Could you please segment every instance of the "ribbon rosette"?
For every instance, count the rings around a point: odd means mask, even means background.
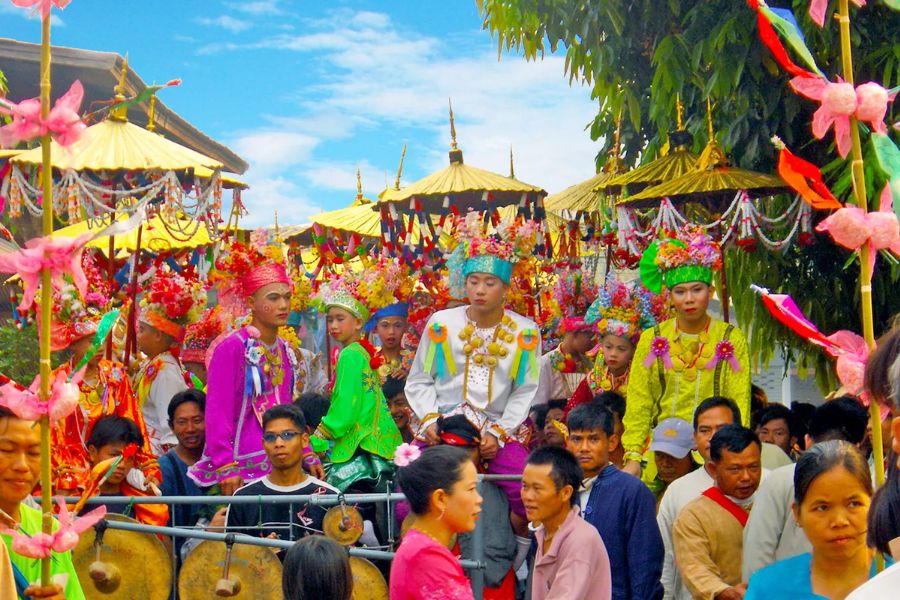
[[[456,375],[456,366],[453,360],[450,347],[448,340],[448,332],[447,327],[435,322],[427,331],[430,342],[426,355],[424,365],[426,372],[431,372],[432,366],[436,366],[436,375],[438,379],[443,379],[448,371],[452,375]]]
[[[27,99],[17,104],[0,98],[0,114],[10,114],[13,122],[0,128],[0,146],[14,146],[22,141],[29,141],[49,133],[58,144],[68,146],[79,140],[86,127],[78,114],[83,98],[84,90],[80,81],[76,80],[67,92],[55,102],[46,119],[41,118],[41,101],[37,98]]]
[[[51,383],[51,394],[49,399],[46,403],[39,398],[38,393],[40,386],[40,376],[36,377],[30,387],[26,388],[14,382],[7,383],[0,388],[0,405],[7,407],[22,419],[32,421],[37,420],[47,414],[52,425],[70,415],[77,405],[80,397],[79,384],[83,377],[86,367],[82,367],[69,379],[64,371],[57,371]]]
[[[74,518],[61,497],[56,497],[59,508],[59,527],[53,534],[37,533],[33,535],[29,535],[20,530],[18,531],[6,528],[0,531],[12,537],[12,548],[14,553],[34,559],[41,559],[50,557],[52,552],[62,553],[73,549],[78,543],[80,534],[87,530],[104,517],[107,511],[106,507],[102,506],[79,518]]]
[[[734,345],[729,341],[723,340],[718,342],[715,349],[715,353],[711,360],[704,366],[705,369],[710,370],[714,369],[721,361],[725,361],[729,363],[733,371],[737,372],[741,370],[741,366],[738,360],[736,359]]]
[[[666,369],[670,369],[674,367],[670,356],[670,344],[668,339],[663,336],[657,336],[652,340],[651,345],[650,352],[642,364],[648,368],[652,366],[653,362],[658,359],[661,360]]]
[[[394,463],[399,467],[406,467],[421,456],[421,451],[419,447],[405,442],[396,448],[394,458]]]
[[[541,337],[535,329],[525,329],[517,335],[517,349],[514,358],[511,371],[511,376],[515,381],[518,386],[524,383],[526,375],[529,371],[534,379],[537,380],[539,376],[538,368],[538,362],[536,358],[536,350]]]

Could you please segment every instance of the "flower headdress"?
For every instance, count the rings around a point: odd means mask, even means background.
[[[478,213],[469,211],[466,216],[458,219],[456,225],[458,243],[447,260],[447,267],[450,279],[450,290],[454,297],[465,297],[465,278],[472,273],[486,273],[497,277],[506,284],[510,283],[514,264],[522,258],[531,256],[534,248],[540,241],[542,234],[541,222],[517,219],[511,221],[503,220],[492,226],[484,221]]]
[[[324,312],[333,307],[343,308],[364,322],[374,313],[385,307],[396,303],[398,294],[408,294],[411,281],[405,270],[395,258],[383,257],[363,259],[364,269],[357,271],[347,267],[339,274],[333,276],[321,283],[314,302],[319,309]]]
[[[562,319],[564,332],[573,332],[589,328],[590,324],[585,322],[585,313],[597,297],[597,285],[578,268],[567,268],[559,272],[557,281],[553,288],[552,294],[555,302],[555,311]]]
[[[181,358],[183,362],[206,363],[207,351],[214,340],[226,330],[222,312],[218,305],[205,310],[198,321],[185,327],[184,340],[182,344]]]
[[[226,311],[238,316],[248,313],[248,299],[260,288],[273,283],[282,283],[293,286],[295,284],[288,275],[282,245],[265,229],[253,231],[249,244],[235,242],[225,248],[216,261],[215,268],[210,275],[210,279],[217,285],[220,303]]]
[[[595,324],[601,335],[611,334],[628,339],[636,343],[643,331],[666,319],[668,310],[664,294],[655,295],[637,282],[624,283],[614,276],[609,278],[604,286],[599,289],[597,298],[588,309],[585,318],[587,324]]]
[[[664,284],[668,290],[678,284],[697,281],[712,284],[713,271],[721,270],[722,256],[720,246],[698,227],[691,227],[650,244],[641,257],[639,268],[641,281],[651,292],[660,293]]]
[[[53,302],[51,318],[51,350],[56,351],[63,350],[79,339],[95,334],[102,316],[110,308],[111,300],[109,296],[110,289],[108,281],[101,274],[92,256],[86,253],[82,257],[82,267],[87,280],[87,293],[82,297],[75,285],[67,279],[59,289],[54,289],[52,295]]]
[[[206,301],[206,293],[201,283],[195,279],[190,279],[171,271],[158,271],[154,276],[141,301],[141,320],[178,341],[182,339],[185,327],[199,319]]]

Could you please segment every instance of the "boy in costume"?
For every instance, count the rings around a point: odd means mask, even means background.
[[[250,245],[235,243],[220,256],[212,276],[218,281],[219,303],[228,314],[240,315],[252,314],[249,323],[222,337],[212,350],[208,371],[206,426],[206,444],[203,457],[188,469],[188,474],[201,488],[219,484],[223,494],[230,495],[246,481],[258,479],[270,471],[270,465],[262,445],[262,415],[271,406],[292,403],[297,362],[296,355],[285,340],[278,336],[279,328],[287,324],[291,304],[292,282],[284,265],[280,245],[267,243],[262,234],[253,233]],[[304,467],[316,476],[321,476],[321,464],[311,449],[305,448]]]
[[[527,458],[528,427],[523,427],[538,387],[541,346],[540,332],[534,321],[504,308],[515,261],[530,255],[540,237],[540,226],[531,222],[500,222],[488,235],[483,232],[483,224],[474,212],[457,224],[459,242],[447,263],[453,297],[467,296],[471,304],[436,312],[427,322],[405,388],[407,400],[421,423],[417,436],[431,445],[438,443],[437,418],[462,413],[481,432],[481,457],[488,464],[487,473],[520,474]],[[521,482],[499,482],[518,521],[513,524],[520,536],[524,534],[524,507],[520,494]]]
[[[195,279],[189,279],[171,271],[163,271],[155,274],[142,300],[137,333],[138,348],[147,356],[147,361],[135,377],[135,387],[150,438],[150,445],[155,455],[160,456],[178,443],[168,424],[167,408],[170,400],[177,393],[187,389],[189,379],[176,355],[177,349],[183,340],[185,327],[199,319],[206,301],[206,294],[201,283]]]
[[[661,419],[676,417],[690,422],[700,401],[711,396],[723,396],[734,400],[747,424],[750,411],[750,374],[747,344],[743,333],[734,326],[712,318],[706,312],[713,293],[713,273],[722,267],[720,246],[699,229],[688,229],[678,234],[653,242],[643,254],[640,263],[641,279],[647,288],[658,294],[665,285],[675,310],[675,317],[643,332],[635,351],[628,390],[628,407],[624,419],[625,430],[622,439],[626,462],[624,470],[640,476],[642,456],[647,447],[651,431]]]
[[[209,348],[215,339],[225,331],[222,312],[219,306],[214,306],[205,310],[199,320],[186,327],[180,354],[181,361],[195,389],[204,391],[207,383],[207,361]]]
[[[83,262],[89,283],[88,293],[82,299],[76,288],[67,284],[59,291],[54,290],[51,320],[51,351],[69,350],[71,355],[68,361],[56,370],[70,376],[83,369],[82,377],[78,384],[80,395],[77,409],[51,429],[51,454],[54,488],[58,493],[77,495],[88,485],[91,467],[86,443],[97,420],[106,415],[116,415],[131,419],[139,429],[144,440],[135,456],[135,464],[143,474],[143,482],[135,481],[136,486],[143,487],[148,483],[160,484],[161,476],[156,458],[150,447],[143,416],[127,375],[126,368],[119,362],[103,358],[107,340],[116,323],[118,312],[111,312],[106,281],[86,255]]]
[[[600,336],[600,342],[594,362],[586,378],[573,395],[567,407],[567,412],[576,406],[590,401],[596,395],[605,392],[614,392],[626,397],[629,375],[636,345],[642,332],[666,318],[667,312],[665,295],[655,295],[636,282],[625,283],[612,275],[599,291],[597,298],[588,309],[584,319],[586,323],[595,326]]]
[[[382,258],[373,264],[368,261],[363,272],[358,273],[348,269],[321,285],[316,302],[326,314],[328,333],[342,348],[338,357],[330,407],[314,432],[312,443],[317,452],[328,452],[331,465],[325,481],[343,491],[359,481],[372,482],[376,490],[382,487],[392,470],[391,462],[395,450],[402,442],[402,437],[392,417],[382,390],[378,370],[381,365],[381,359],[374,347],[364,336],[363,329],[371,313],[393,302],[395,292],[404,277],[397,259]]]
[[[545,404],[550,400],[569,400],[592,367],[592,361],[588,354],[595,344],[595,331],[591,324],[587,323],[584,316],[588,307],[596,296],[596,286],[587,281],[580,269],[570,269],[560,273],[553,291],[557,312],[562,318],[563,339],[555,349],[543,355],[541,361],[540,381],[533,404]]]

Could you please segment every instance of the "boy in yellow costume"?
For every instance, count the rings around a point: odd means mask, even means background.
[[[690,422],[698,403],[711,396],[724,396],[735,400],[747,425],[750,412],[750,376],[747,344],[743,333],[734,326],[712,318],[706,311],[714,291],[712,274],[721,268],[721,248],[699,229],[689,229],[670,237],[652,242],[640,260],[640,273],[643,284],[656,294],[667,288],[676,316],[645,331],[638,342],[631,368],[622,442],[625,452],[625,470],[640,477],[642,456],[648,446],[650,433],[661,419],[676,417]]]

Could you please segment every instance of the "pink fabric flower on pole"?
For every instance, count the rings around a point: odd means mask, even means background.
[[[406,467],[421,456],[421,451],[418,446],[409,443],[405,443],[396,448],[394,459],[394,463],[399,467]]]
[[[846,248],[857,251],[865,244],[869,245],[870,252],[867,267],[871,276],[879,250],[889,250],[900,257],[900,223],[892,207],[892,196],[890,186],[888,183],[882,191],[879,210],[875,212],[866,212],[856,206],[847,206],[836,211],[817,225],[816,230],[820,232],[828,232],[836,243]]]
[[[41,118],[41,104],[38,98],[27,99],[17,104],[0,98],[0,113],[11,115],[13,122],[0,128],[0,146],[14,146],[22,141],[30,141],[48,133],[62,146],[68,146],[79,140],[86,127],[78,113],[83,100],[84,90],[80,81],[76,80],[65,94],[56,100],[46,119]]]
[[[86,366],[77,371],[70,379],[64,371],[57,371],[51,382],[51,397],[46,403],[37,396],[40,388],[40,376],[36,376],[30,387],[26,388],[12,381],[0,387],[0,406],[4,406],[12,411],[22,419],[32,421],[37,420],[48,414],[50,422],[54,425],[72,413],[78,404],[80,396],[79,384],[84,375]]]
[[[812,21],[816,23],[821,29],[824,25],[825,14],[829,3],[829,0],[811,0],[809,10],[809,15]],[[857,7],[861,7],[866,4],[866,0],[851,0]]]
[[[0,272],[9,273],[18,273],[24,285],[23,299],[19,306],[22,311],[31,307],[38,289],[41,269],[50,269],[54,287],[58,289],[64,284],[63,275],[68,274],[71,278],[73,283],[83,297],[87,288],[87,280],[83,271],[81,259],[85,244],[92,238],[94,234],[86,234],[76,238],[53,238],[48,236],[34,239],[27,242],[25,247],[13,252],[0,253]]]
[[[47,18],[50,14],[53,6],[61,10],[70,4],[71,0],[11,0],[14,5],[24,8],[33,8],[35,12],[40,14],[43,19]]]
[[[106,507],[102,506],[77,519],[72,516],[62,498],[57,496],[56,500],[59,507],[59,527],[52,535],[41,532],[29,535],[20,530],[4,528],[0,532],[11,536],[13,552],[30,558],[41,559],[51,557],[51,551],[59,553],[71,550],[78,544],[80,534],[87,530],[103,518],[107,511]]]
[[[817,139],[823,139],[833,124],[834,128],[836,147],[841,157],[846,157],[851,148],[850,117],[856,112],[858,105],[857,93],[851,84],[844,82],[839,78],[838,83],[834,83],[822,78],[797,77],[791,79],[791,87],[798,93],[810,99],[818,100],[821,104],[814,114],[812,124],[812,132]]]
[[[896,92],[890,93],[882,86],[875,82],[867,82],[856,87],[858,105],[856,116],[858,120],[869,123],[874,131],[887,135],[887,128],[884,121],[889,103],[893,101],[896,96]]]
[[[714,356],[703,366],[707,370],[712,370],[722,361],[728,362],[734,372],[741,371],[741,366],[735,355],[735,350],[733,344],[727,340],[721,340],[716,346]]]

